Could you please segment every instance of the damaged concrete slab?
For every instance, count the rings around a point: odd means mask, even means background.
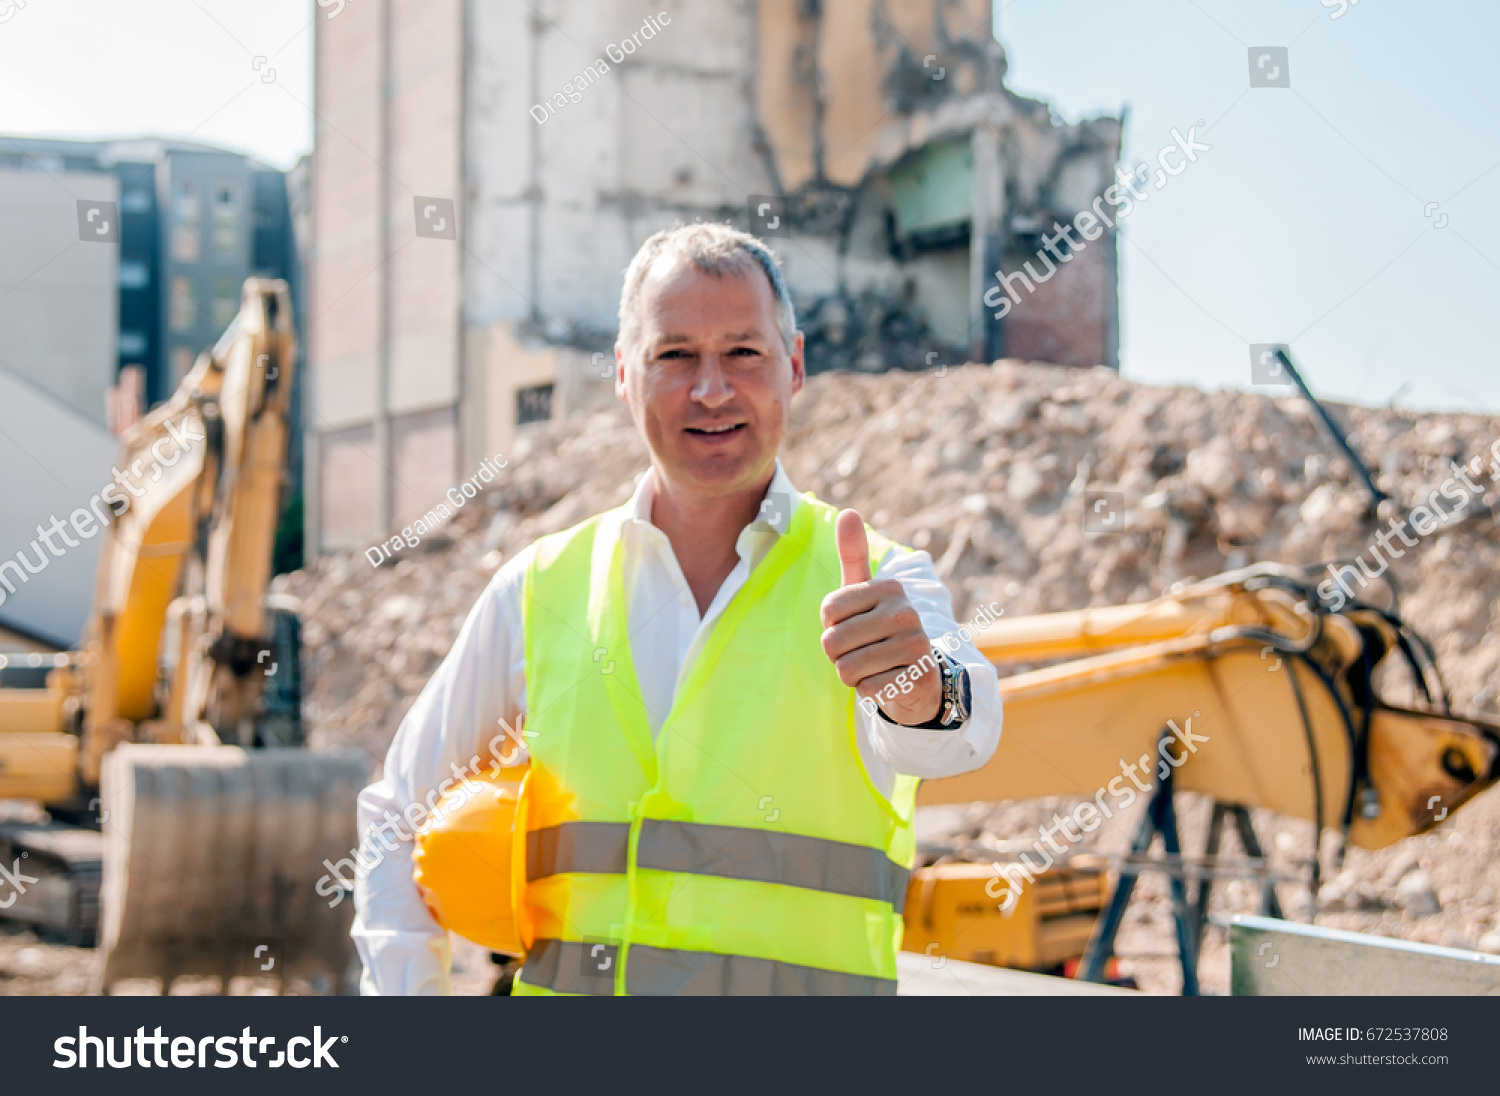
[[[757,126],[767,172],[785,198],[793,231],[787,263],[794,270],[801,236],[827,239],[836,263],[832,286],[813,287],[791,274],[793,292],[805,297],[811,369],[919,368],[937,361],[1017,356],[1079,366],[1118,364],[1118,305],[1114,240],[1071,257],[1002,319],[981,300],[999,272],[1015,270],[1040,251],[1039,237],[1090,204],[1113,181],[1123,121],[1106,117],[1069,125],[1056,120],[1045,103],[1016,96],[1005,87],[1006,54],[994,35],[991,4],[934,0],[855,6],[783,1],[758,6]],[[909,320],[892,326],[890,313]]]

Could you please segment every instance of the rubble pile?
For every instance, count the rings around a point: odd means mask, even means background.
[[[1433,644],[1458,708],[1493,713],[1500,649],[1499,475],[1491,447],[1500,437],[1500,417],[1350,406],[1332,409],[1391,502],[1376,525],[1356,473],[1321,438],[1307,406],[1297,396],[1140,385],[1104,368],[1085,370],[1003,361],[923,373],[819,374],[794,404],[782,458],[797,488],[860,511],[872,525],[903,543],[928,551],[953,593],[959,620],[981,603],[998,602],[1008,616],[1150,599],[1174,585],[1266,559],[1302,565],[1361,556],[1374,569],[1373,537],[1388,516],[1406,514],[1438,491],[1439,512],[1452,515],[1389,567],[1403,617]],[[359,551],[324,558],[276,586],[303,599],[306,714],[315,743],[356,742],[378,759],[411,702],[451,643],[469,607],[499,565],[527,543],[626,499],[647,458],[626,413],[622,409],[528,428],[494,487],[418,547],[374,568]],[[1500,870],[1490,853],[1500,833],[1500,800],[1492,791],[1431,834],[1374,854],[1355,850],[1318,896],[1319,923],[1464,946],[1500,947]],[[1134,945],[1171,955],[1166,883],[1147,875],[1120,939],[1122,955]],[[934,818],[999,837],[1029,835],[1059,805],[1035,801]],[[1256,824],[1282,869],[1311,855],[1310,826],[1256,812]],[[1118,492],[1120,531],[1086,533],[1084,493]],[[1254,887],[1246,881],[1216,891],[1215,908],[1253,909]],[[1205,987],[1228,984],[1221,940],[1205,948]],[[1171,960],[1135,967],[1147,988],[1172,989]],[[1094,833],[1098,849],[1122,851],[1134,822]],[[1183,815],[1187,847],[1201,847],[1207,808]],[[1309,916],[1312,898],[1283,886],[1289,916]],[[1457,486],[1452,463],[1477,458],[1468,470],[1476,490]],[[1378,602],[1391,596],[1383,582],[1358,593]]]

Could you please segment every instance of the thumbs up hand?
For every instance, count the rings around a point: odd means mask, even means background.
[[[863,697],[874,698],[889,719],[910,726],[937,718],[942,702],[941,674],[931,664],[916,665],[933,651],[919,617],[898,580],[872,580],[865,524],[855,510],[840,511],[835,527],[841,586],[823,599],[820,615],[825,628],[821,640],[824,652],[833,663],[842,682]]]

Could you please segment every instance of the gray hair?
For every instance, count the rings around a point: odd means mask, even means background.
[[[789,290],[777,259],[756,237],[725,224],[701,222],[658,231],[644,242],[627,267],[619,305],[619,343],[626,346],[635,335],[639,322],[636,312],[636,302],[646,275],[658,259],[665,256],[679,263],[688,262],[703,272],[717,276],[748,274],[756,263],[770,282],[775,302],[777,324],[788,352],[792,350],[797,332],[795,314]]]

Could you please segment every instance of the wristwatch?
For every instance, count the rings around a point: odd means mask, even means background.
[[[937,718],[914,726],[921,729],[953,729],[968,720],[971,710],[971,690],[968,669],[934,646],[933,654],[936,665],[942,674],[942,704]]]

